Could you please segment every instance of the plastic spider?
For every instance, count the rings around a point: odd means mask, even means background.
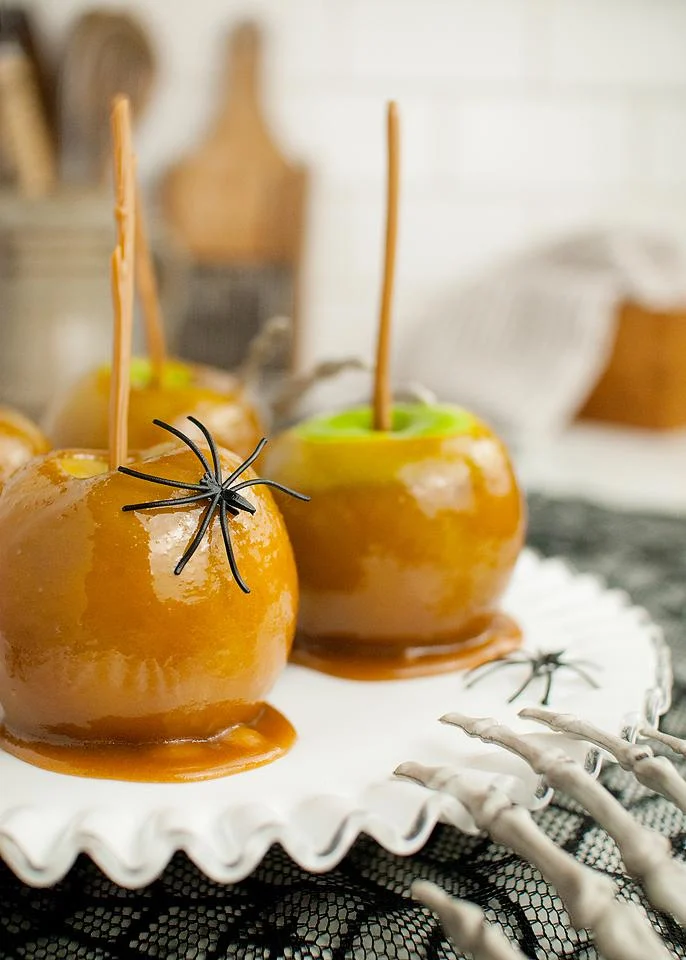
[[[146,474],[125,466],[119,466],[119,471],[132,477],[194,492],[187,496],[126,505],[121,509],[125,512],[177,506],[208,500],[209,504],[194,536],[174,569],[176,576],[180,574],[199,546],[218,509],[221,530],[228,560],[232,573],[240,589],[246,594],[250,592],[237,567],[230,535],[228,516],[236,517],[242,510],[253,515],[256,511],[255,505],[241,495],[239,491],[257,485],[265,485],[276,488],[300,500],[309,501],[310,497],[299,493],[272,480],[255,479],[234,483],[257,458],[267,442],[266,438],[262,439],[249,457],[224,480],[217,446],[207,427],[194,417],[189,415],[188,420],[202,432],[208,443],[213,463],[212,468],[203,453],[192,439],[173,426],[158,419],[153,420],[154,424],[169,432],[184,442],[196,456],[204,469],[204,473],[198,483],[194,484]]]
[[[511,665],[529,664],[529,673],[525,680],[508,699],[508,703],[514,702],[537,677],[546,677],[546,682],[543,696],[539,703],[548,706],[552,687],[553,675],[560,669],[568,669],[574,672],[594,688],[599,688],[600,684],[583,667],[593,667],[598,665],[583,660],[573,661],[564,659],[565,650],[533,653],[525,651],[518,651],[472,669],[465,675],[465,686],[470,687],[498,669]]]

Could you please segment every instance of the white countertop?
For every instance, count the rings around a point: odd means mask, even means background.
[[[526,489],[562,496],[587,498],[617,508],[686,513],[686,430],[655,432],[584,423],[575,424],[562,434],[552,439],[534,441],[515,453],[519,476]]]

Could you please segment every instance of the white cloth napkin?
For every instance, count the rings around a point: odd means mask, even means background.
[[[686,251],[669,239],[626,231],[605,232],[578,235],[517,259],[489,272],[457,294],[447,311],[418,325],[401,350],[400,372],[434,391],[442,400],[460,403],[486,417],[511,440],[548,434],[562,428],[574,417],[608,362],[614,342],[618,304],[629,299],[660,310],[686,304]]]

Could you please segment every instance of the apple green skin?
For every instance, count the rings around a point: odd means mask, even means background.
[[[277,496],[295,551],[301,590],[299,633],[318,642],[329,639],[416,647],[447,644],[469,638],[484,615],[494,611],[513,570],[524,539],[525,513],[523,498],[505,446],[486,424],[467,412],[453,406],[396,405],[393,431],[373,432],[370,409],[364,408],[309,421],[284,432],[273,444],[266,466],[271,477],[312,497],[307,510],[297,510],[285,497]]]
[[[187,415],[193,415],[207,426],[219,444],[245,457],[250,454],[265,432],[260,416],[243,385],[235,376],[212,367],[170,359],[164,365],[161,383],[154,383],[150,361],[136,356],[131,365],[128,429],[129,448],[141,451],[156,447],[166,436],[151,422],[156,418],[169,422],[188,433]],[[104,366],[85,375],[55,404],[46,417],[45,429],[57,448],[107,449],[110,393],[110,368]]]
[[[252,592],[245,596],[231,576],[217,517],[180,576],[173,569],[195,532],[207,506],[206,502],[148,511],[122,512],[122,505],[186,493],[113,472],[92,453],[58,451],[36,459],[12,478],[0,496],[0,697],[7,730],[26,741],[61,742],[155,743],[178,740],[203,740],[259,715],[266,695],[285,666],[295,632],[298,591],[295,563],[283,520],[267,487],[258,486],[246,491],[257,509],[254,515],[243,513],[229,520],[237,564]],[[203,468],[185,447],[132,465],[141,471],[196,484]],[[94,461],[105,471],[82,479],[63,469],[66,460]],[[239,458],[225,450],[220,453],[225,476],[239,465]]]

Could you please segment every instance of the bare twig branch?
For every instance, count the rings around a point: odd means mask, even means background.
[[[283,316],[276,316],[267,320],[262,329],[249,343],[246,357],[237,372],[237,377],[247,385],[252,386],[258,381],[264,369],[273,358],[278,350],[293,337],[292,321],[288,318]]]
[[[497,744],[525,760],[535,772],[543,776],[551,787],[572,797],[598,822],[616,842],[629,875],[641,882],[651,903],[659,909],[672,914],[682,925],[686,925],[686,867],[671,857],[671,845],[667,838],[640,825],[622,805],[601,784],[561,750],[544,750],[490,718],[476,719],[453,713],[441,718],[443,722],[457,726],[470,736],[478,738],[484,742]]]
[[[467,952],[473,955],[474,960],[526,960],[524,954],[516,947],[510,944],[502,933],[494,926],[489,924],[482,910],[475,905],[450,896],[433,883],[419,880],[413,883],[411,888],[412,896],[438,914],[446,933],[461,952]]]
[[[593,932],[599,951],[608,960],[668,960],[670,954],[646,919],[634,906],[615,900],[615,886],[610,880],[578,862],[560,848],[539,829],[525,808],[517,805],[502,791],[494,786],[485,789],[468,783],[464,776],[445,768],[429,768],[413,762],[402,764],[395,773],[455,797],[469,812],[478,827],[534,865],[558,891],[575,929],[588,929]]]
[[[273,403],[274,414],[280,415],[284,413],[314,387],[319,383],[350,370],[363,371],[370,371],[369,365],[357,358],[351,357],[334,360],[323,361],[314,366],[311,370],[303,375],[290,378],[283,389],[275,399]]]
[[[435,404],[438,402],[436,394],[431,390],[415,380],[399,383],[394,389],[394,399],[427,405]]]
[[[604,732],[593,725],[571,715],[537,708],[526,708],[519,712],[521,717],[537,721],[558,732],[562,732],[600,747],[616,758],[622,768],[633,773],[641,784],[667,798],[686,813],[686,784],[670,760],[665,757],[655,756],[651,747],[646,744],[631,744],[614,735]]]

